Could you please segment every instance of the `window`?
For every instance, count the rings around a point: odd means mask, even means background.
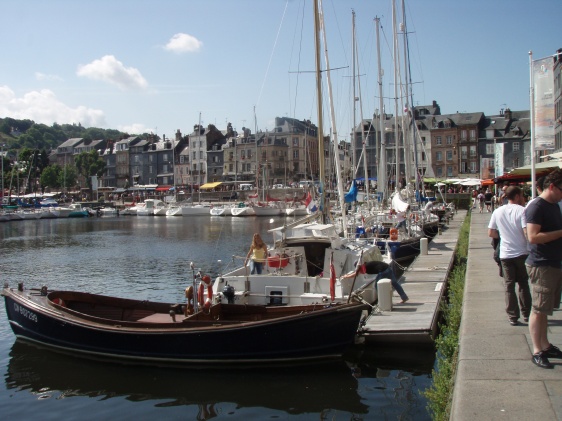
[[[182,155],[180,155],[180,164],[184,164],[185,163],[185,159],[183,158],[186,158]]]
[[[450,177],[453,175],[453,168],[452,166],[448,166],[447,169],[447,176]]]
[[[165,153],[163,155],[163,161],[168,161],[168,155],[169,154]]]
[[[168,164],[164,164],[163,167],[163,172],[166,173],[168,172]]]
[[[453,139],[453,136],[450,135],[446,137],[446,144],[448,145],[452,145],[453,141],[452,143]]]
[[[462,146],[461,149],[461,157],[462,159],[466,159],[467,157],[467,153],[468,151],[466,146]]]
[[[437,136],[436,139],[436,145],[442,145],[442,140],[441,136]]]
[[[441,151],[437,151],[436,154],[436,160],[438,161],[442,161],[442,153]]]
[[[470,169],[472,173],[475,173],[476,171],[476,162],[472,161],[474,162],[470,162]]]
[[[486,144],[486,154],[491,155],[495,154],[494,153],[494,144]]]
[[[299,157],[299,150],[293,150],[293,159],[298,159]]]
[[[473,158],[477,156],[476,151],[476,145],[472,145],[474,146],[470,146],[470,157]]]
[[[152,166],[151,164],[149,167],[149,174],[153,174],[155,173],[154,168],[153,164]]]
[[[462,130],[461,133],[461,140],[465,141],[466,139],[467,141],[467,130]]]
[[[442,167],[437,167],[436,170],[437,173],[437,177],[442,177],[443,175],[443,171]]]
[[[466,173],[467,166],[465,161],[462,161],[461,164],[461,173]]]
[[[293,144],[294,147],[298,147],[299,145],[299,141],[298,137],[294,137],[292,140]]]
[[[470,139],[472,140],[476,140],[476,131],[475,129],[471,129],[470,132]]]
[[[446,155],[448,161],[451,161],[453,159],[453,155],[451,150],[447,150]]]
[[[514,142],[512,143],[513,147],[512,145],[513,149],[512,148],[513,152],[516,152],[520,150],[520,146],[519,142]]]

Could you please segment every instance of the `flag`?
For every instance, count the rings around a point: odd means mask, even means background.
[[[316,202],[313,200],[311,195],[309,191],[305,203],[308,213],[312,213],[316,212],[318,208]]]
[[[357,199],[357,194],[358,192],[356,182],[357,181],[353,180],[352,183],[351,187],[348,193],[345,194],[344,197],[346,203],[355,202]]]
[[[335,293],[336,277],[335,268],[333,262],[333,252],[332,252],[330,260],[330,293],[331,301],[335,301]]]

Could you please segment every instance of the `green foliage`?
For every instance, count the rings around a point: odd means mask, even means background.
[[[77,183],[78,175],[76,167],[68,164],[60,171],[58,178],[58,186],[63,188],[65,191],[72,190]]]
[[[105,161],[100,157],[97,151],[93,150],[89,152],[83,152],[78,155],[75,160],[76,167],[79,174],[85,177],[87,184],[90,189],[92,188],[91,183],[91,176],[98,175],[96,176],[101,177],[106,167]]]
[[[459,238],[456,249],[454,266],[448,278],[448,301],[442,307],[444,321],[440,326],[440,333],[436,340],[437,356],[436,369],[433,370],[433,385],[422,393],[428,398],[428,409],[431,413],[434,420],[442,421],[449,420],[455,376],[458,360],[459,331],[462,313],[466,267],[466,259],[468,252],[468,243],[471,217],[469,213],[460,229]]]
[[[46,187],[56,188],[60,187],[59,176],[62,171],[61,167],[56,164],[48,166],[44,169],[40,177],[40,184],[43,189],[48,188]]]

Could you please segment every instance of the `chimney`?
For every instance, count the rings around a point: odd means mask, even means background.
[[[504,116],[506,120],[511,120],[512,118],[512,113],[510,109],[508,108],[506,108],[505,111]]]

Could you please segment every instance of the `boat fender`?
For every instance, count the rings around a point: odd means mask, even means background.
[[[392,241],[394,241],[398,240],[398,230],[395,228],[391,228],[389,233],[391,242]]]
[[[186,316],[190,315],[194,313],[194,291],[193,286],[190,286],[185,289],[185,296],[187,299],[187,305],[184,310],[184,315]]]
[[[204,291],[205,285],[207,288],[207,300],[210,304],[213,294],[212,288],[212,284],[210,276],[206,275],[204,275],[201,279],[201,283],[199,284],[197,300],[199,305],[202,306],[205,304],[204,299]]]

